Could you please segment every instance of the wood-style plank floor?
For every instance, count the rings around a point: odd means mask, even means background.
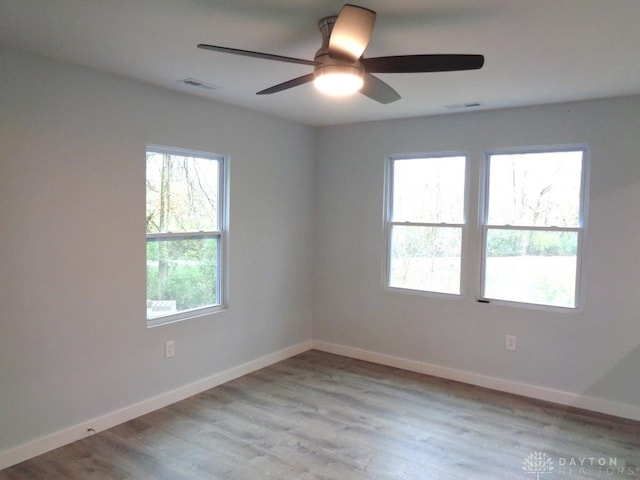
[[[308,480],[457,479],[640,479],[640,423],[559,406],[316,351],[310,351],[116,427],[1,471],[0,480],[29,479],[169,479],[246,480],[285,479]]]

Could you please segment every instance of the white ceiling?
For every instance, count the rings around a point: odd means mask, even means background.
[[[478,53],[486,55],[483,70],[461,72],[378,75],[402,95],[401,101],[383,106],[361,95],[340,99],[325,98],[309,84],[269,96],[256,96],[254,92],[312,71],[310,67],[204,51],[195,47],[200,42],[308,59],[312,59],[322,39],[316,25],[322,17],[337,14],[345,2],[341,0],[1,0],[0,5],[0,43],[207,98],[268,113],[310,125],[326,125],[449,113],[448,105],[481,102],[477,110],[636,94],[640,94],[640,0],[352,0],[355,4],[375,10],[378,14],[371,44],[365,53],[366,57],[431,53]],[[213,91],[184,86],[177,81],[191,77],[223,88]]]

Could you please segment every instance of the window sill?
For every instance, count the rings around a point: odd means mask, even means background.
[[[226,312],[229,308],[225,305],[217,305],[215,306],[191,310],[169,315],[147,319],[147,328],[153,328],[164,325],[171,324],[215,314]]]

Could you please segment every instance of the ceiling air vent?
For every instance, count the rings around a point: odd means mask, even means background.
[[[469,103],[454,104],[446,105],[445,107],[449,110],[455,110],[468,109],[477,108],[482,106],[482,102],[467,102]]]
[[[222,87],[213,84],[209,84],[199,80],[192,78],[187,78],[177,81],[180,83],[190,87],[195,87],[213,91],[222,89]]]

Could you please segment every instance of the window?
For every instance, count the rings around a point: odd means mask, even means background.
[[[218,311],[224,307],[226,293],[225,280],[226,206],[226,162],[224,157],[200,152],[194,152],[152,146],[147,148],[146,163],[146,219],[147,323],[152,326]]]
[[[389,162],[387,189],[387,213],[386,217],[387,237],[387,287],[394,288],[457,295],[461,294],[462,240],[465,221],[465,181],[466,157],[462,155],[442,156],[391,158]]]
[[[483,267],[482,298],[577,309],[579,301],[580,256],[584,217],[583,197],[586,151],[583,147],[562,150],[530,152],[491,153],[486,156],[486,182],[482,230],[483,242]]]

